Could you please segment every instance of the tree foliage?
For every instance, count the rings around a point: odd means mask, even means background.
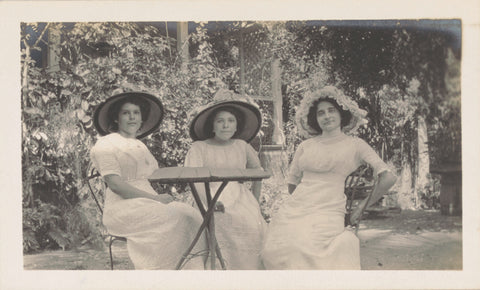
[[[22,159],[24,247],[25,251],[54,247],[68,248],[87,242],[97,243],[99,221],[84,184],[85,172],[89,162],[89,151],[97,137],[92,120],[94,108],[109,96],[123,91],[146,91],[159,97],[166,108],[164,121],[158,131],[143,140],[151,150],[161,166],[175,166],[181,164],[191,141],[188,135],[188,112],[193,108],[210,100],[217,89],[223,87],[240,92],[240,51],[242,31],[255,31],[255,41],[248,47],[263,61],[275,58],[280,60],[282,71],[282,92],[284,103],[284,132],[286,137],[287,153],[290,158],[301,139],[297,136],[294,121],[295,110],[305,91],[328,84],[339,86],[368,112],[369,125],[358,132],[398,169],[404,161],[415,164],[416,116],[426,117],[432,142],[433,160],[439,162],[442,156],[451,155],[454,160],[461,150],[460,121],[459,61],[457,57],[448,54],[447,39],[443,34],[400,27],[390,28],[331,26],[322,23],[295,22],[254,22],[198,23],[188,40],[190,58],[186,63],[175,49],[176,43],[152,24],[123,22],[81,23],[23,23],[21,29],[22,53]],[[246,93],[269,94],[267,65],[259,61],[250,68],[260,72],[257,78],[247,79]],[[59,68],[40,67],[31,56],[47,42],[59,58]],[[269,143],[271,120],[270,104],[259,102],[264,113],[262,143]],[[439,142],[446,139],[453,142]]]

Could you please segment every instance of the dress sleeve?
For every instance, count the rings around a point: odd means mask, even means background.
[[[117,158],[115,154],[115,150],[109,143],[104,140],[99,140],[94,147],[90,150],[90,156],[94,166],[99,172],[103,176],[110,175],[112,174],[121,176],[121,168]]]
[[[204,165],[203,159],[202,156],[201,144],[197,142],[194,142],[191,147],[188,151],[185,158],[184,165],[186,167],[203,167]]]
[[[290,184],[298,185],[300,182],[303,176],[303,171],[301,171],[299,164],[299,158],[303,155],[304,149],[304,143],[301,143],[295,152],[294,157],[290,165],[289,173],[287,179],[287,183]]]
[[[261,167],[261,163],[259,159],[258,154],[253,147],[249,144],[245,142],[246,152],[247,163],[246,164],[246,168],[259,168]]]
[[[141,142],[144,148],[145,152],[145,154],[148,156],[145,158],[148,158],[151,165],[150,165],[153,171],[159,168],[158,161],[152,153],[148,148],[143,142]]]
[[[360,160],[360,162],[369,164],[373,169],[374,171],[374,175],[376,176],[382,172],[390,170],[389,169],[387,165],[378,155],[373,149],[370,145],[368,145],[365,141],[361,139],[356,139],[358,140],[357,155]]]

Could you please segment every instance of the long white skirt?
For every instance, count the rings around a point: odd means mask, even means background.
[[[176,202],[165,204],[151,199],[141,198],[117,200],[106,205],[103,217],[103,222],[110,234],[126,237],[128,253],[136,269],[175,269],[176,265],[193,240],[203,220],[198,210],[187,204]],[[183,269],[204,269],[204,257],[200,256],[189,261]],[[196,253],[207,248],[204,234],[201,237],[192,253]]]
[[[228,270],[255,270],[264,269],[261,259],[261,251],[266,231],[266,223],[261,213],[259,205],[252,193],[245,185],[235,182],[230,182],[223,191],[220,199],[224,204],[225,208],[225,212],[215,212],[214,216],[216,237],[225,263]],[[218,183],[211,183],[212,195],[216,192],[219,185]],[[200,189],[201,185],[196,187]]]
[[[263,260],[266,269],[289,270],[311,269],[310,270],[360,269],[359,240],[353,232],[344,228],[345,200],[342,187],[331,183],[317,183],[301,183],[291,197],[287,200],[273,217],[269,227],[265,244],[262,253]]]

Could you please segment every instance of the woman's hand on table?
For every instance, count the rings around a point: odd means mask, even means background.
[[[223,212],[225,212],[225,208],[223,203],[221,201],[217,201],[215,205],[214,211],[219,212],[225,213]]]
[[[168,194],[159,194],[161,195],[156,195],[152,196],[152,200],[153,199],[162,203],[167,204],[174,201],[173,197]]]

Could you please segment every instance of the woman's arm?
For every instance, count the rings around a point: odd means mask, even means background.
[[[157,195],[148,193],[133,186],[124,181],[121,177],[121,166],[117,157],[118,151],[117,147],[113,146],[112,142],[114,142],[113,135],[107,135],[99,140],[91,150],[90,155],[96,169],[100,172],[109,188],[124,199],[137,198],[146,198],[156,200],[164,203],[168,203],[174,200],[168,195]],[[146,156],[157,162],[151,154]]]
[[[359,204],[353,212],[350,218],[351,224],[356,224],[358,220],[363,209],[375,204],[395,183],[398,178],[389,171],[382,171],[378,176],[378,181],[375,186],[369,200],[367,205],[367,198],[360,202]]]
[[[388,167],[385,163],[371,147],[365,141],[361,139],[357,139],[357,155],[359,159],[362,163],[366,163],[370,165],[374,170],[374,174],[378,173],[377,177],[377,181],[368,201],[368,205],[366,199],[359,203],[358,207],[352,212],[351,220],[352,224],[356,224],[361,214],[362,210],[375,203],[393,186],[397,179],[395,175],[389,171]]]
[[[258,154],[250,144],[246,143],[245,142],[246,150],[246,156],[247,160],[246,164],[246,168],[259,169],[263,169],[261,165],[260,158],[259,160]],[[251,189],[253,194],[257,201],[257,202],[261,201],[259,200],[261,193],[262,186],[262,182],[261,180],[259,181],[253,181],[252,183],[252,187]]]
[[[300,183],[303,176],[303,172],[301,168],[300,169],[299,160],[301,155],[303,155],[305,142],[302,142],[295,151],[294,156],[291,163],[289,167],[288,175],[286,179],[286,181],[288,185],[288,190],[289,194],[292,194],[295,190],[298,184]]]
[[[259,202],[260,195],[262,186],[262,181],[253,181],[252,184],[252,192],[257,201]]]
[[[367,207],[370,206],[378,201],[383,195],[387,193],[390,188],[394,185],[397,179],[398,178],[389,171],[385,171],[381,173],[380,173],[378,177],[378,182],[373,190],[372,195],[368,202]]]
[[[105,176],[104,178],[107,185],[111,190],[125,199],[138,198],[146,198],[151,199],[167,204],[173,201],[173,199],[170,195],[166,194],[158,195],[154,195],[139,189],[133,186],[122,180],[119,175],[110,174]]]

